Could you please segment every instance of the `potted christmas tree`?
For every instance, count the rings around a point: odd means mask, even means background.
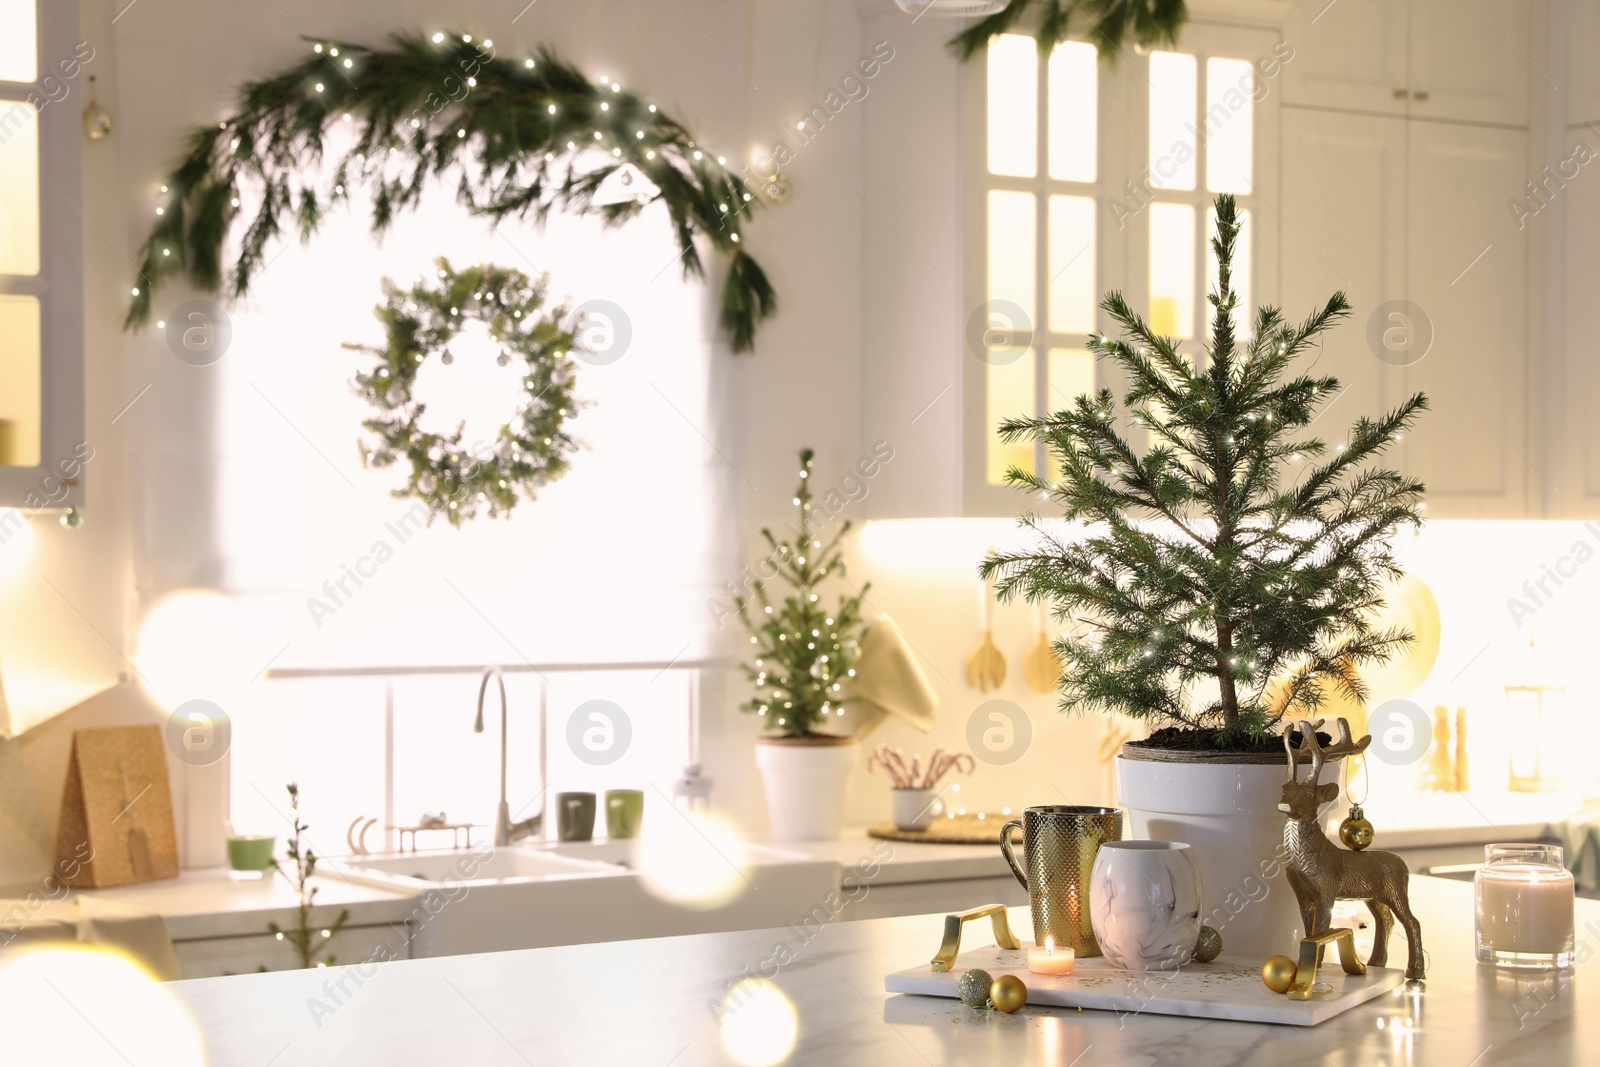
[[[1001,435],[1044,443],[1053,462],[1047,477],[1011,470],[1009,482],[1055,502],[1078,531],[1046,530],[1033,514],[1021,520],[1043,537],[1033,551],[990,554],[980,573],[996,580],[998,596],[1047,601],[1074,632],[1057,641],[1062,709],[1117,712],[1157,727],[1145,740],[1126,743],[1116,761],[1119,801],[1129,809],[1132,835],[1191,843],[1202,868],[1204,921],[1221,929],[1229,951],[1271,955],[1294,943],[1299,915],[1277,859],[1282,838],[1283,719],[1312,713],[1334,693],[1362,701],[1367,694],[1358,667],[1387,658],[1412,639],[1408,632],[1373,628],[1385,581],[1400,574],[1389,544],[1399,526],[1420,524],[1422,483],[1372,464],[1428,404],[1419,393],[1376,420],[1363,417],[1332,444],[1304,434],[1322,406],[1340,395],[1337,379],[1293,374],[1293,363],[1349,311],[1341,292],[1299,324],[1288,323],[1277,308],[1260,308],[1250,335],[1236,337],[1231,268],[1239,226],[1235,201],[1225,194],[1215,201],[1217,278],[1211,332],[1198,367],[1180,353],[1175,340],[1156,335],[1116,292],[1101,305],[1121,328],[1121,338],[1090,337],[1091,348],[1125,376],[1124,424],[1108,389],[1044,418],[1009,419]],[[1125,436],[1129,425],[1148,434],[1148,448],[1136,449]]]
[[[759,715],[766,734],[758,741],[757,762],[763,775],[774,837],[779,840],[824,840],[837,838],[842,827],[844,791],[859,748],[854,738],[827,733],[822,727],[842,714],[849,699],[842,691],[859,651],[860,607],[867,587],[828,608],[816,590],[828,577],[843,577],[846,569],[838,545],[852,525],[845,521],[825,545],[813,530],[810,483],[814,453],[808,448],[800,451],[799,485],[793,501],[799,512],[793,541],[778,541],[768,528],[762,531],[770,552],[756,569],[782,579],[792,590],[776,605],[769,599],[766,581],[756,580],[752,598],[735,598],[739,616],[750,636],[752,660],[742,665],[756,692],[742,709]]]

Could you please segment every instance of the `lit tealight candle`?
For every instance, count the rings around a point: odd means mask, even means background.
[[[1030,950],[1028,954],[1028,971],[1033,974],[1051,976],[1061,976],[1073,973],[1075,962],[1075,950],[1071,948],[1056,950],[1052,938],[1046,937],[1045,947]]]

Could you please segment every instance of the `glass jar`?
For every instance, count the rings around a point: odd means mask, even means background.
[[[1574,963],[1574,878],[1565,868],[1561,846],[1535,843],[1511,843],[1485,845],[1485,863],[1475,876],[1475,919],[1476,957],[1480,962],[1515,968],[1568,969]]]

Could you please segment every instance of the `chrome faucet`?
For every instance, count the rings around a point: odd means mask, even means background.
[[[485,669],[480,679],[474,733],[484,732],[484,701],[491,676],[498,684],[501,709],[500,768],[500,791],[492,845],[498,848],[506,846],[519,839],[537,834],[542,829],[543,809],[543,796],[546,784],[546,703],[541,696],[540,709],[539,752],[540,786],[536,799],[540,804],[540,811],[522,822],[512,822],[507,796],[507,702],[505,685],[501,669],[492,665]]]

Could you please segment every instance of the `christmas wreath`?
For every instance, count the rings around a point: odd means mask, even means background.
[[[751,350],[757,323],[776,312],[776,297],[764,272],[742,248],[740,227],[755,202],[744,182],[676,120],[613,81],[593,80],[548,52],[502,59],[488,40],[440,32],[427,36],[397,36],[387,50],[325,40],[307,42],[312,55],[279,75],[242,86],[237,110],[222,121],[192,130],[187,155],[166,178],[152,231],[140,250],[139,277],[124,325],[130,327],[149,321],[152,290],[169,278],[184,274],[195,287],[214,292],[223,288],[225,247],[236,223],[243,222],[227,287],[241,297],[270,260],[267,247],[291,228],[307,241],[329,212],[348,205],[355,190],[369,188],[373,233],[383,233],[397,212],[416,206],[430,179],[444,178],[469,209],[495,223],[510,217],[544,219],[552,208],[600,216],[608,225],[624,222],[658,199],[668,210],[686,276],[704,275],[697,234],[728,259],[720,317],[736,352]],[[335,160],[331,177],[319,184],[303,172],[329,153],[329,134],[336,128],[353,133],[354,142]],[[617,200],[604,193],[617,185],[643,190]]]
[[[564,306],[545,311],[547,280],[534,281],[515,269],[481,265],[455,271],[443,257],[436,261],[437,277],[404,290],[384,279],[385,302],[374,309],[387,334],[384,347],[346,343],[345,347],[377,356],[378,364],[369,372],[355,374],[354,389],[379,411],[361,424],[377,438],[362,454],[366,465],[385,468],[405,459],[410,467],[406,486],[393,492],[396,497],[414,497],[429,505],[430,517],[441,514],[455,527],[485,508],[490,519],[511,512],[522,495],[532,500],[538,490],[567,471],[569,456],[579,445],[562,427],[578,405],[573,396],[577,323]],[[501,367],[518,358],[527,368],[520,376],[527,400],[493,441],[463,445],[464,424],[449,434],[424,431],[419,424],[427,406],[413,395],[418,370],[432,354],[448,365],[455,359],[449,345],[470,321],[482,322],[501,350],[496,359]]]

